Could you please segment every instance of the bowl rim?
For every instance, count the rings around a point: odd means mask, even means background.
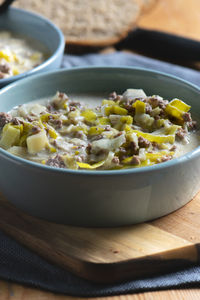
[[[132,168],[117,170],[76,170],[52,167],[35,162],[16,156],[12,154],[0,147],[0,155],[16,163],[23,164],[24,167],[35,168],[41,171],[46,172],[52,172],[62,174],[78,175],[99,176],[111,176],[116,175],[114,176],[137,174],[152,172],[156,172],[160,170],[165,170],[175,166],[179,166],[186,161],[196,159],[200,154],[200,146],[189,152],[181,156],[165,162],[158,164],[150,166],[139,168]],[[34,79],[40,80],[44,77],[47,77],[52,75],[73,72],[85,71],[92,70],[112,70],[125,71],[130,70],[142,72],[151,73],[163,76],[167,78],[173,79],[194,88],[200,95],[200,87],[199,87],[188,81],[167,73],[158,71],[157,70],[137,67],[121,66],[97,66],[75,67],[69,69],[65,68],[43,73],[38,74],[25,78],[23,78],[8,85],[0,90],[0,95],[13,88],[17,85],[23,84]]]
[[[19,8],[11,7],[10,6],[8,13],[11,11],[28,15],[33,16],[34,18],[42,20],[50,26],[50,28],[54,30],[59,38],[59,42],[56,49],[53,53],[51,53],[50,57],[46,59],[46,60],[36,67],[32,69],[14,76],[11,76],[7,78],[1,79],[0,80],[0,84],[5,84],[8,82],[10,82],[22,79],[35,73],[36,72],[41,71],[47,66],[53,62],[64,50],[65,46],[65,39],[63,34],[60,28],[57,26],[47,18],[41,15],[34,12]],[[26,36],[30,38],[31,38],[31,34],[30,36]]]

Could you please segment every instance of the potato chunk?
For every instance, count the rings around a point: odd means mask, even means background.
[[[127,89],[123,94],[123,100],[132,100],[136,98],[145,98],[147,97],[143,90],[141,89]]]
[[[4,126],[3,133],[0,142],[0,146],[4,148],[5,149],[7,149],[14,145],[19,141],[20,135],[20,130],[9,124],[8,124]]]
[[[34,135],[28,137],[27,140],[27,144],[28,152],[31,154],[35,154],[39,152],[44,149],[47,144],[48,144],[48,141],[45,130],[40,132]]]

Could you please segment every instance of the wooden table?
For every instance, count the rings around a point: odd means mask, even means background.
[[[4,281],[0,281],[0,300],[82,300],[86,299],[95,300],[198,300],[200,297],[200,289],[176,290],[157,292],[139,293],[139,294],[119,296],[110,297],[88,298],[76,298],[68,296],[55,294],[19,285],[13,283],[9,283]]]
[[[200,40],[200,0],[159,0],[159,2],[139,20],[139,26],[150,29],[164,30],[164,31],[195,39]],[[4,281],[0,281],[0,300],[69,300],[74,298],[72,297],[47,292]],[[99,299],[118,300],[116,299],[130,300],[152,300],[168,300],[172,299],[181,300],[191,300],[200,299],[200,289],[181,289],[179,290],[172,290],[157,292],[150,292],[131,295],[99,298]],[[77,300],[82,298],[75,298]]]

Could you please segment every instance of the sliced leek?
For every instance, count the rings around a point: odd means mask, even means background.
[[[134,102],[132,106],[134,106],[132,107],[136,109],[135,110],[136,114],[144,114],[145,112],[146,104],[143,102],[139,100],[136,100],[136,102]]]
[[[105,160],[98,162],[94,164],[90,164],[86,163],[77,162],[77,164],[80,168],[85,169],[95,169],[101,167],[105,162]]]

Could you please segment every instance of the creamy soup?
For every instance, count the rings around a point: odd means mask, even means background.
[[[157,95],[147,96],[143,90],[129,89],[119,96],[114,92],[104,99],[99,95],[76,95],[68,97],[65,93],[59,92],[51,99],[44,99],[21,105],[12,109],[9,113],[0,113],[0,121],[1,133],[0,146],[15,155],[43,164],[54,167],[74,169],[104,170],[132,168],[149,166],[168,161],[198,147],[200,143],[196,122],[192,120],[189,105],[179,99],[166,100]]]
[[[17,75],[23,73],[32,69],[40,64],[48,57],[46,49],[35,41],[22,37],[17,36],[7,31],[0,31],[0,79],[1,79]]]

